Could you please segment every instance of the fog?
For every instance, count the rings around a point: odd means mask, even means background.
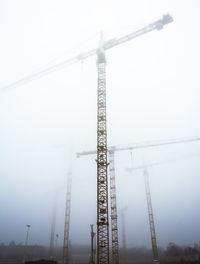
[[[199,12],[200,4],[198,0],[142,0],[104,1],[20,0],[0,0],[0,31],[1,35],[0,48],[0,89],[5,86],[31,73],[64,60],[80,53],[97,47],[99,43],[100,31],[104,32],[106,40],[130,33],[160,18],[168,12],[175,20],[160,31],[156,30],[125,43],[106,52],[107,66],[106,82],[107,90],[107,123],[108,145],[120,145],[138,142],[195,136],[200,136],[199,114],[200,110],[199,97],[200,78],[199,71],[200,53]],[[31,225],[29,244],[49,245],[54,191],[58,192],[58,201],[56,225],[56,232],[59,236],[58,244],[62,246],[63,240],[66,189],[68,171],[72,154],[72,189],[70,239],[72,244],[90,244],[90,224],[96,224],[96,168],[95,155],[76,158],[76,151],[96,150],[96,137],[97,79],[96,58],[95,56],[35,80],[13,88],[0,91],[0,173],[1,177],[0,192],[0,242],[7,243],[13,240],[17,243],[24,243],[27,223]],[[200,142],[194,142],[138,150],[134,150],[132,157],[129,151],[115,152],[117,198],[119,213],[119,239],[121,245],[121,218],[120,209],[127,205],[125,216],[127,247],[142,245],[150,247],[150,236],[143,176],[143,170],[138,170],[130,174],[124,169],[131,166],[132,162],[135,166],[177,158],[187,155],[188,157],[149,168],[150,183],[158,246],[166,246],[170,241],[183,245],[200,241],[200,221],[199,202]]]

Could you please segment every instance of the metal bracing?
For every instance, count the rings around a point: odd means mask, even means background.
[[[118,249],[117,244],[118,226],[117,221],[118,223],[117,217],[115,217],[117,214],[117,206],[116,206],[116,210],[112,209],[112,204],[116,205],[116,196],[111,196],[112,192],[116,194],[115,175],[114,160],[114,155],[115,151],[134,150],[134,149],[147,148],[163,146],[167,145],[184,143],[195,142],[200,140],[200,137],[185,137],[183,138],[179,138],[163,140],[157,140],[146,142],[141,142],[133,144],[118,146],[112,146],[108,147],[109,158],[110,166],[109,164],[110,176],[110,192],[111,216],[111,220],[112,242],[112,258],[113,264],[114,264],[117,258],[116,256],[119,254],[119,250],[117,254]],[[77,157],[79,157],[83,155],[90,155],[98,153],[94,150],[91,151],[87,151],[79,152],[77,153]],[[129,168],[128,171],[130,172],[135,168]],[[141,169],[141,166],[137,167]],[[111,188],[112,185],[112,190]]]
[[[69,233],[70,221],[70,217],[71,199],[71,189],[72,179],[72,175],[71,171],[69,171],[67,181],[67,186],[66,203],[65,221],[64,228],[64,234],[63,251],[63,257],[62,264],[68,264],[69,262],[69,246],[70,248],[69,241]]]
[[[111,221],[112,243],[112,262],[113,264],[118,263],[119,259],[118,238],[118,228],[117,209],[116,192],[115,175],[114,154],[117,151],[131,150],[143,148],[157,147],[162,146],[174,144],[178,144],[183,143],[199,141],[200,137],[186,137],[182,138],[179,138],[163,140],[157,140],[146,142],[141,142],[133,144],[118,146],[112,146],[108,147],[109,158],[110,186],[110,194],[111,216]],[[77,152],[77,157],[84,155],[90,155],[98,153],[94,150],[91,151]],[[132,168],[126,169],[131,172]]]
[[[129,168],[125,169],[129,172],[133,172],[134,170],[138,170],[142,169],[144,172],[145,194],[146,192],[147,205],[148,213],[150,228],[151,239],[152,243],[152,247],[153,263],[159,263],[159,256],[157,248],[156,234],[155,229],[154,221],[153,217],[153,213],[150,188],[149,180],[149,176],[147,168],[150,167],[151,167],[164,164],[169,162],[173,162],[178,160],[187,158],[192,157],[197,155],[186,155],[184,156],[179,157],[175,158],[172,158],[164,161],[151,163],[147,165],[148,164],[145,165],[137,166]],[[198,141],[200,139],[196,137],[196,141]],[[182,143],[183,143],[188,141],[182,141]],[[168,143],[172,144],[174,143],[170,142]],[[181,143],[181,141],[178,142]]]
[[[107,161],[107,138],[106,115],[106,89],[105,70],[106,64],[105,55],[103,50],[99,50],[97,62],[98,73],[97,108],[97,264],[109,264],[109,229],[108,206],[108,192],[107,169],[108,164]]]
[[[117,206],[116,193],[115,174],[114,155],[114,151],[109,151],[109,167],[110,185],[110,205],[111,211],[110,216],[111,214],[111,225],[112,243],[112,263],[114,264],[118,264],[119,262],[119,253],[118,246],[119,248],[118,239],[118,233]]]
[[[56,218],[56,214],[57,200],[57,193],[56,191],[54,195],[53,206],[52,218],[51,229],[50,245],[49,248],[49,255],[50,259],[53,259],[54,257],[54,249],[55,233]]]
[[[94,55],[98,56],[97,64],[98,68],[98,121],[97,144],[97,204],[98,202],[97,214],[97,263],[109,263],[109,244],[108,221],[108,202],[107,169],[107,142],[106,119],[106,103],[105,80],[105,58],[104,51],[107,50],[145,34],[154,30],[158,30],[162,29],[165,25],[172,22],[173,18],[167,14],[160,19],[136,31],[124,36],[117,38],[111,39],[107,41],[102,44],[101,51],[97,48],[87,51],[69,59],[52,66],[46,67],[42,70],[31,74],[20,79],[19,80],[1,88],[0,90],[3,91],[16,86],[22,85],[30,81],[34,80],[61,68],[65,67],[77,62],[82,61]],[[65,222],[65,226],[67,225]]]
[[[150,187],[149,182],[149,177],[148,173],[147,168],[144,168],[144,176],[145,186],[146,196],[148,211],[149,222],[150,228],[151,237],[152,247],[153,258],[153,262],[159,262],[158,250],[157,246],[156,235],[154,222],[153,213],[151,197]]]

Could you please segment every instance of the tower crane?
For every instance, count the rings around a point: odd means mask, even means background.
[[[159,146],[163,146],[173,144],[185,143],[190,142],[194,142],[200,140],[200,137],[186,137],[182,138],[177,138],[165,140],[156,140],[147,142],[141,142],[127,145],[117,146],[112,146],[108,147],[109,159],[109,164],[110,186],[110,195],[111,217],[111,222],[112,244],[112,260],[113,264],[119,262],[118,235],[117,209],[116,191],[115,176],[115,164],[114,155],[116,151],[124,151],[129,150],[131,151],[135,149],[139,149]],[[94,150],[90,151],[77,152],[77,157],[79,158],[80,156],[87,155],[95,155],[97,151]]]
[[[97,48],[91,50],[80,54],[76,56],[52,66],[46,68],[38,72],[29,75],[11,84],[1,88],[2,91],[25,83],[41,77],[51,72],[76,62],[82,61],[94,55],[97,55],[98,86],[97,91],[98,96],[97,97],[97,264],[109,264],[109,231],[108,208],[108,195],[107,172],[108,163],[107,160],[107,132],[106,109],[106,66],[105,51],[154,30],[160,30],[167,24],[173,21],[172,17],[167,14],[160,19],[136,31],[121,37],[112,39],[107,41],[101,41],[101,45]],[[116,241],[113,253],[114,263],[119,263],[118,250],[118,244]]]
[[[154,222],[153,211],[151,197],[150,187],[149,182],[149,177],[147,169],[147,167],[144,167],[144,176],[145,188],[147,204],[148,211],[149,223],[151,236],[152,248],[153,259],[153,263],[159,263],[159,259],[157,243],[156,236],[155,226]]]
[[[171,16],[167,15],[166,14],[160,22],[145,28],[134,33],[128,35],[119,39],[114,39],[108,42],[101,41],[101,44],[97,52],[98,85],[97,94],[97,161],[97,226],[97,264],[109,264],[109,229],[108,206],[108,190],[107,169],[108,165],[107,158],[107,136],[106,101],[106,67],[105,50],[125,42],[150,31],[154,29],[160,29],[166,24],[173,21],[172,20]],[[115,186],[114,177],[111,181],[112,187],[112,198],[111,205],[112,211],[116,213],[116,201]],[[117,236],[115,231],[116,238],[112,238],[116,248],[114,248],[114,263],[118,263],[119,261],[118,251]],[[113,214],[113,222],[117,222],[117,216]],[[113,225],[112,228],[117,231],[117,227]]]
[[[53,72],[61,69],[71,65],[72,64],[82,61],[92,56],[100,54],[99,53],[99,48],[95,48],[88,51],[78,54],[78,55],[62,61],[56,64],[52,65],[48,67],[42,67],[43,69],[42,70],[31,73],[28,75],[0,88],[0,91],[5,91],[12,88],[23,85],[34,80],[41,78]],[[165,14],[161,19],[155,21],[140,29],[136,31],[126,35],[119,38],[114,38],[104,42],[103,45],[102,50],[106,51],[107,50],[125,42],[131,40],[144,34],[150,32],[154,30],[160,30],[167,24],[173,22],[173,18],[169,14]]]
[[[149,180],[149,176],[148,169],[146,168],[150,167],[164,164],[169,162],[173,162],[178,160],[187,158],[193,156],[197,156],[197,154],[193,155],[189,155],[163,161],[159,162],[155,162],[147,165],[138,166],[125,169],[129,172],[133,172],[134,170],[138,170],[142,169],[143,171],[145,187],[146,198],[147,202],[148,215],[149,221],[150,230],[152,247],[153,263],[160,263],[159,258],[157,243],[155,227],[153,214],[153,210],[152,203],[150,187]]]
[[[68,264],[69,262],[69,249],[70,245],[69,236],[70,218],[71,200],[71,190],[72,180],[72,176],[71,167],[68,173],[67,182],[66,205],[65,218],[64,230],[64,234],[63,251],[63,255],[62,264]]]

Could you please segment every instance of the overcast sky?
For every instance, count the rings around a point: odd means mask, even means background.
[[[174,22],[165,26],[163,30],[151,32],[107,51],[107,109],[108,145],[120,145],[138,142],[200,135],[199,111],[200,61],[200,18],[199,14],[200,4],[198,0],[100,0],[69,1],[59,0],[0,0],[0,32],[1,36],[0,47],[0,89],[9,84],[31,73],[98,46],[100,31],[103,30],[106,39],[123,36],[159,19],[164,14],[169,13],[174,17]],[[71,146],[73,146],[73,179],[70,236],[72,244],[90,244],[90,224],[96,224],[96,167],[95,156],[86,156],[76,160],[75,151],[96,149],[96,99],[97,81],[96,56],[58,71],[39,79],[0,93],[0,174],[1,178],[0,191],[0,242],[8,243],[12,240],[24,243],[26,224],[31,224],[30,243],[49,245],[53,193],[56,188],[59,192],[56,232],[60,235],[59,245],[63,240],[66,182]],[[199,160],[200,142],[180,144],[134,151],[133,162],[135,166],[169,159],[184,156],[189,157],[150,168],[149,172],[158,245],[165,246],[170,242],[181,244],[189,244],[200,241],[200,218],[199,205],[200,165]],[[142,169],[129,175],[124,169],[131,166],[131,156],[128,151],[116,153],[116,180],[118,209],[129,206],[125,213],[127,246],[145,245],[150,247],[150,237]],[[119,229],[121,224],[119,211]],[[56,147],[57,143],[64,146]],[[121,229],[119,235],[121,244]]]

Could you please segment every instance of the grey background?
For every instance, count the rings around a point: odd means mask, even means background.
[[[1,36],[0,47],[0,88],[44,66],[51,65],[81,52],[97,46],[99,41],[99,31],[103,30],[107,39],[124,35],[158,19],[168,12],[174,17],[174,22],[159,31],[152,32],[110,50],[107,54],[107,93],[108,145],[118,145],[144,141],[200,135],[199,112],[199,86],[200,82],[199,67],[200,56],[199,11],[199,0],[147,0],[99,1],[17,0],[0,0],[0,32]],[[0,192],[0,242],[8,243],[12,240],[23,243],[25,238],[26,224],[31,224],[30,243],[49,245],[53,193],[56,188],[59,192],[56,232],[60,235],[58,244],[62,245],[64,221],[66,178],[69,165],[69,153],[72,146],[74,152],[96,148],[96,92],[97,86],[96,57],[86,60],[83,64],[79,63],[13,89],[0,93],[0,173],[1,177]],[[199,159],[200,147],[199,142],[142,150],[138,150],[133,153],[133,161],[135,165],[165,160],[186,155],[188,158],[154,167],[149,169],[154,213],[158,245],[165,246],[171,241],[180,244],[189,244],[200,240],[199,186],[200,182],[199,174],[200,168]],[[118,152],[116,156],[116,177],[118,209],[129,206],[125,214],[127,242],[128,246],[146,245],[150,247],[150,238],[142,171],[138,171],[131,175],[123,169],[131,166],[131,156],[129,152]],[[90,234],[90,224],[96,224],[96,169],[95,156],[76,158],[74,153],[73,158],[73,176],[71,222],[70,235],[72,244],[89,244]],[[65,145],[60,147],[55,147],[56,143]],[[119,212],[119,227],[122,226]],[[121,227],[119,234],[121,244]]]

